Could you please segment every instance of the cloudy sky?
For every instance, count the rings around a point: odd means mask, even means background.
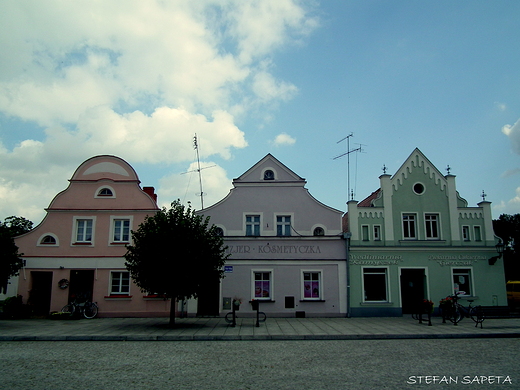
[[[474,207],[481,199],[482,190],[493,204],[493,215],[520,213],[520,2],[508,0],[480,1],[365,1],[231,0],[166,1],[154,0],[71,1],[7,0],[0,2],[0,188],[0,221],[13,214],[39,222],[55,194],[66,188],[75,169],[87,158],[101,154],[114,154],[126,160],[135,168],[144,186],[155,186],[162,206],[178,198],[200,208],[198,177],[193,171],[197,163],[192,137],[198,135],[206,207],[226,196],[233,180],[270,152],[308,182],[307,187],[317,199],[342,211],[347,207],[347,158],[332,159],[347,150],[346,141],[337,142],[351,133],[350,149],[363,148],[350,154],[350,185],[359,201],[378,188],[383,163],[392,175],[417,146],[444,173],[449,164],[461,195]]]

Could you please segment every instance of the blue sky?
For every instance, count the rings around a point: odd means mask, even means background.
[[[383,163],[392,175],[417,146],[443,174],[449,164],[461,196],[475,207],[483,190],[492,203],[493,215],[520,213],[520,74],[519,33],[520,2],[510,1],[383,1],[209,0],[176,2],[123,0],[107,2],[5,1],[0,4],[0,50],[11,54],[0,61],[0,219],[18,214],[39,223],[53,197],[63,189],[79,164],[97,154],[114,154],[126,160],[135,168],[144,186],[155,186],[162,206],[178,198],[200,208],[197,174],[180,174],[194,169],[193,134],[199,137],[201,160],[203,176],[206,207],[225,197],[233,180],[270,152],[307,181],[307,188],[319,201],[344,211],[347,194],[347,158],[332,159],[347,150],[346,142],[336,143],[351,133],[351,150],[362,144],[363,152],[350,154],[350,183],[359,201],[378,188]]]

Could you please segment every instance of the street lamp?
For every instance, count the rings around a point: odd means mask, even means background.
[[[489,265],[494,265],[498,259],[502,258],[505,246],[503,242],[501,240],[499,243],[495,245],[496,251],[497,249],[498,256],[490,257],[492,258],[488,259]]]

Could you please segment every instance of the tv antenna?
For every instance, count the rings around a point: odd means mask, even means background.
[[[194,137],[193,138],[193,146],[196,151],[197,161],[197,169],[181,173],[181,174],[185,174],[194,172],[198,172],[200,189],[200,194],[196,195],[200,195],[201,201],[201,209],[204,209],[203,196],[205,195],[203,191],[202,177],[201,170],[217,166],[213,165],[206,167],[201,168],[200,164],[199,149],[197,134],[195,133]]]
[[[366,146],[367,145],[357,144],[360,146],[354,149],[350,149],[350,138],[353,137],[353,133],[350,133],[349,135],[343,138],[336,143],[338,144],[346,140],[347,144],[347,151],[333,158],[335,160],[342,157],[346,155],[347,157],[347,200],[353,200],[354,196],[354,192],[350,190],[350,154],[354,152],[362,152],[362,146]]]

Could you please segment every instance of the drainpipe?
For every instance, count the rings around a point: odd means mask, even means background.
[[[350,277],[349,256],[349,247],[351,235],[351,233],[349,232],[344,233],[344,234],[346,253],[346,283],[347,293],[346,300],[347,310],[346,317],[349,318],[351,317],[350,290]]]

